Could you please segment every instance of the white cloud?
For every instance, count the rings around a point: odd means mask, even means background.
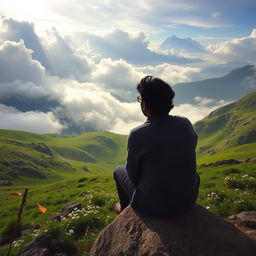
[[[234,62],[255,63],[256,55],[256,29],[254,29],[251,34],[247,37],[238,38],[229,40],[216,44],[215,45],[211,44],[208,46],[208,50],[211,52],[211,56],[208,58],[214,59],[219,62],[223,63]]]
[[[33,111],[21,112],[12,107],[10,107],[0,104],[0,125],[1,129],[22,130],[37,133],[60,133],[63,127],[56,118],[51,112],[46,113]]]
[[[32,51],[26,48],[23,41],[17,42],[19,43],[8,41],[4,41],[0,46],[0,83],[12,82],[16,80],[19,80],[27,82],[32,82],[36,84],[42,84],[44,80],[45,69],[41,66],[40,62],[32,59]]]
[[[90,68],[89,62],[86,56],[77,53],[75,48],[73,48],[71,44],[69,44],[68,40],[61,36],[55,28],[50,29],[42,38],[42,44],[44,48],[45,53],[49,62],[51,66],[51,73],[62,78],[72,78],[81,81],[87,80],[87,76],[90,71],[91,67]]]
[[[186,82],[190,82],[194,76],[196,74],[200,72],[201,68],[192,67],[184,66],[173,65],[166,63],[154,66],[145,66],[137,69],[139,70],[146,74],[151,74],[156,77],[158,77],[162,79],[172,85],[174,85],[177,83]]]
[[[41,44],[40,39],[35,32],[34,28],[34,24],[26,21],[22,21],[20,22],[11,18],[7,18],[3,16],[0,17],[1,22],[0,27],[0,38],[4,41],[9,41],[18,42],[22,40],[23,40],[26,48],[32,50],[32,55],[33,59],[38,60],[41,64],[43,66],[49,71],[51,71],[51,67],[48,61],[43,48]]]
[[[110,58],[114,60],[122,59],[132,64],[137,65],[156,65],[164,62],[168,63],[177,64],[183,64],[196,62],[200,62],[202,60],[198,59],[186,58],[178,55],[170,54],[169,55],[154,51],[149,49],[149,42],[144,33],[131,34],[127,32],[120,29],[114,29],[101,36],[99,36],[87,33],[78,33],[76,36],[76,40],[81,43],[86,41],[93,52],[97,53],[103,58]]]
[[[80,34],[75,37],[62,36],[57,30],[53,29],[40,38],[36,35],[32,24],[27,22],[20,22],[10,19],[5,19],[5,31],[0,33],[0,91],[2,103],[10,105],[19,97],[23,100],[37,100],[41,97],[45,97],[44,102],[49,103],[49,99],[54,100],[54,104],[49,106],[44,112],[35,106],[27,106],[31,109],[22,111],[10,106],[0,105],[0,128],[25,130],[37,132],[58,132],[67,130],[72,133],[88,131],[86,129],[106,130],[126,134],[134,127],[145,121],[145,117],[141,113],[139,104],[134,102],[136,98],[136,85],[144,75],[152,75],[161,78],[172,85],[177,83],[190,81],[200,73],[202,69],[199,65],[195,67],[174,65],[166,62],[182,62],[188,60],[175,56],[169,56],[149,50],[149,43],[144,33],[130,34],[120,29],[115,29],[100,36],[88,34]],[[201,97],[196,97],[197,105],[183,104],[175,107],[173,113],[187,116],[194,122],[202,118],[214,109],[224,103]],[[141,8],[151,12],[151,5],[144,1]],[[255,30],[249,38],[255,39]],[[10,98],[7,104],[3,99]],[[30,32],[30,37],[25,33]],[[43,65],[44,61],[49,64]]]
[[[173,110],[172,109],[173,114],[187,117],[193,123],[197,122],[205,117],[210,113],[216,109],[222,106],[230,103],[230,101],[212,99],[205,97],[196,96],[195,99],[196,104],[192,105],[193,104],[181,104],[177,106],[175,106]]]
[[[120,125],[122,122],[127,124],[145,120],[140,112],[140,107],[138,103],[131,103],[121,102],[114,97],[108,92],[91,83],[79,83],[76,81],[71,81],[67,80],[65,84],[63,80],[58,86],[59,96],[62,105],[65,106],[65,115],[79,125],[89,125],[98,130],[111,130],[118,126],[120,129],[120,133],[124,133],[127,129],[125,125]]]
[[[96,65],[95,70],[92,74],[92,81],[99,85],[110,92],[114,95],[124,100],[133,101],[135,100],[136,90],[136,86],[140,79],[146,75],[137,68],[129,64],[123,60],[119,60],[113,61],[109,59],[102,59],[99,64]]]

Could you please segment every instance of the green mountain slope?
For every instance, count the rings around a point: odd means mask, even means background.
[[[247,95],[240,100],[227,105],[216,110],[211,113],[205,118],[194,125],[194,127],[199,137],[197,152],[199,159],[204,162],[204,161],[212,159],[223,159],[233,157],[239,159],[243,159],[256,156],[256,91]]]
[[[0,165],[0,180],[9,180],[17,182],[33,181],[34,182],[48,182],[52,180],[60,179],[77,175],[84,175],[86,171],[88,174],[99,173],[105,174],[112,172],[115,165],[124,164],[126,155],[125,148],[127,137],[122,135],[113,134],[108,132],[93,132],[73,137],[66,137],[49,134],[42,135],[18,131],[4,130],[0,130],[0,152],[1,156]]]

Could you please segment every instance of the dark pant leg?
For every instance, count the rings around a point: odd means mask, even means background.
[[[129,205],[132,198],[133,194],[135,190],[135,186],[134,185],[129,178],[127,174],[127,172],[125,166],[120,166],[116,168],[114,172],[114,177],[116,184],[118,195],[120,200],[121,208],[122,210],[128,206]]]

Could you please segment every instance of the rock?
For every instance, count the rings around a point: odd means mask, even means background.
[[[41,229],[42,225],[40,224],[36,224],[33,228],[34,230],[38,230]]]
[[[64,215],[64,216],[76,210],[77,209],[82,209],[82,207],[80,203],[69,203],[65,205],[62,209],[63,210],[61,210]]]
[[[12,186],[12,182],[8,180],[0,180],[0,186]]]
[[[64,217],[64,215],[60,213],[57,213],[52,216],[52,220],[54,220],[54,221],[61,221],[61,218]],[[66,215],[65,216],[66,216]]]
[[[236,217],[236,215],[232,215],[227,218],[230,220],[234,220]]]
[[[256,211],[248,211],[246,212],[242,212],[238,214],[237,213],[237,217],[241,219],[242,223],[246,226],[252,228],[256,228]]]
[[[61,246],[59,242],[51,237],[50,235],[43,235],[25,245],[18,254],[18,256],[67,256],[67,255],[61,248]]]
[[[231,224],[207,211],[207,210],[197,205],[185,215],[174,219],[157,219],[141,215],[140,213],[136,212],[129,206],[109,225],[102,231],[94,243],[90,251],[90,256],[104,256],[108,255],[115,256],[217,256],[255,256],[256,246],[256,242],[237,229]]]
[[[57,213],[52,216],[52,220],[57,221],[61,221],[62,217],[67,217],[69,213],[72,213],[74,211],[80,209],[78,210],[82,209],[82,207],[80,203],[68,203],[61,209],[61,213]]]

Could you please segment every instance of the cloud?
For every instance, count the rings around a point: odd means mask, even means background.
[[[1,18],[2,28],[0,34],[0,38],[4,41],[9,40],[7,41],[20,42],[22,39],[27,49],[31,49],[32,51],[32,55],[33,59],[38,60],[41,64],[43,66],[49,71],[51,71],[51,67],[45,54],[45,52],[41,44],[40,39],[35,32],[33,23],[31,23],[24,21],[19,22],[11,18],[7,18],[3,16]]]
[[[196,96],[198,97],[195,97],[196,104],[181,104],[177,106],[176,105],[172,111],[172,114],[184,116],[184,115],[193,123],[197,122],[205,117],[214,110],[220,107],[229,103],[231,102],[222,100],[219,101],[212,99],[204,97]]]
[[[168,64],[168,63],[158,65],[154,66],[145,66],[137,69],[140,71],[144,73],[145,74],[150,74],[156,77],[158,77],[169,83],[170,85],[174,85],[177,83],[186,82],[190,82],[195,75],[201,71],[201,68],[195,67],[181,66]]]
[[[241,61],[239,62],[250,63],[255,63],[256,55],[256,29],[254,29],[248,37],[238,38],[229,40],[216,44],[215,45],[211,44],[208,46],[208,50],[212,53],[211,54],[210,58],[214,59],[219,62],[223,63],[232,62],[232,61],[236,62]]]
[[[37,133],[60,133],[63,127],[56,118],[51,112],[46,113],[33,111],[21,112],[14,108],[10,107],[0,104],[0,125],[1,129],[22,130]]]
[[[51,70],[51,74],[57,76],[61,78],[73,78],[78,80],[83,81],[87,80],[87,76],[91,69],[89,62],[86,56],[79,54],[72,46],[72,41],[69,45],[68,39],[66,39],[62,36],[59,33],[55,28],[50,29],[42,38],[42,44],[44,48],[46,56],[51,64],[52,69]]]
[[[114,97],[108,92],[91,83],[80,83],[76,81],[67,80],[65,84],[63,80],[57,85],[59,93],[59,99],[62,107],[57,108],[55,113],[60,119],[64,116],[64,120],[78,125],[78,127],[84,127],[85,131],[86,129],[105,130],[111,130],[115,127],[120,127],[120,134],[127,130],[126,125],[130,123],[138,122],[144,120],[143,116],[140,112],[140,108],[138,103],[130,102],[131,103],[121,102]],[[67,127],[68,123],[66,123]]]
[[[77,34],[77,40],[79,37],[82,42],[87,40],[90,48],[96,53],[100,54],[101,58],[111,58],[115,60],[123,59],[129,63],[136,65],[156,65],[165,62],[175,64],[183,64],[196,62],[200,62],[200,59],[185,58],[181,56],[171,55],[167,55],[160,53],[155,52],[149,49],[149,42],[146,38],[145,34],[141,32],[135,35],[132,35],[122,30],[118,29],[115,29],[101,36],[83,33]]]
[[[94,82],[110,92],[113,95],[124,101],[134,101],[136,98],[136,86],[140,79],[146,75],[135,67],[121,59],[113,61],[109,59],[102,59],[98,65],[97,63],[96,68],[91,77],[93,82]]]
[[[0,83],[12,82],[16,80],[20,80],[25,82],[29,82],[37,84],[42,84],[44,80],[44,75],[45,69],[41,65],[39,61],[32,59],[32,51],[26,48],[23,41],[17,42],[19,43],[8,41],[3,42],[5,43],[0,44]]]
[[[133,35],[120,29],[116,29],[100,36],[83,33],[78,34],[74,37],[61,35],[56,29],[52,29],[40,37],[36,35],[32,24],[27,22],[19,22],[9,19],[4,19],[5,25],[4,32],[0,33],[0,108],[1,128],[25,130],[36,132],[58,132],[76,134],[94,130],[104,130],[127,134],[131,128],[140,124],[146,119],[141,112],[139,103],[135,102],[137,93],[136,86],[142,77],[149,74],[159,77],[173,85],[179,82],[189,82],[203,70],[200,66],[181,66],[168,63],[176,60],[179,64],[191,60],[176,56],[169,56],[149,50],[149,42],[143,32]],[[175,107],[174,113],[187,116],[194,122],[202,118],[212,110],[224,103],[201,97],[196,97],[196,105],[184,104]],[[39,57],[42,52],[49,65],[43,64],[43,60]],[[34,44],[30,42],[31,38],[37,39]],[[30,32],[30,37],[24,32]],[[143,8],[147,8],[146,4]]]

